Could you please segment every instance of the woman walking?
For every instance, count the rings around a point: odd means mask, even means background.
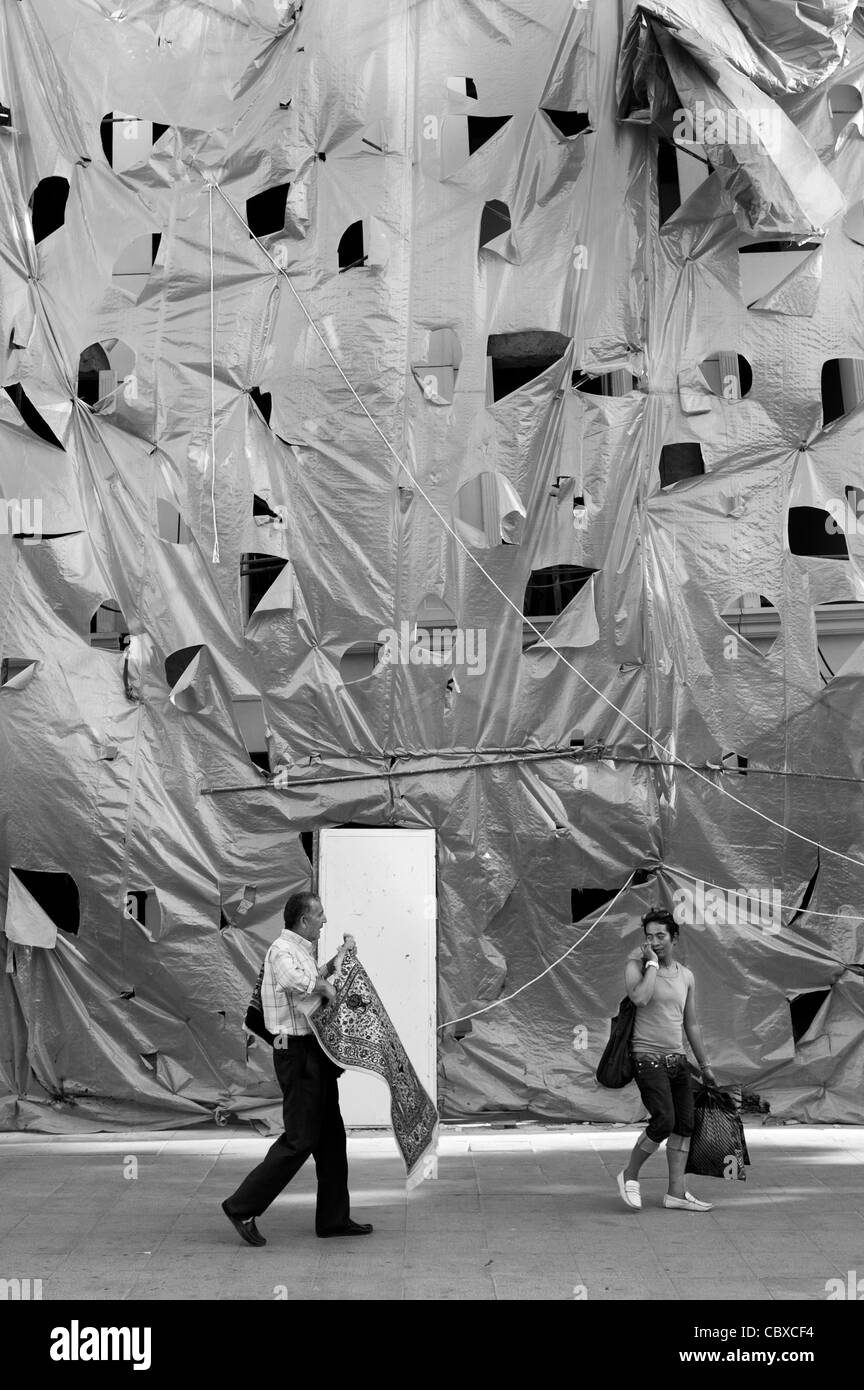
[[[716,1085],[714,1074],[705,1059],[705,1049],[695,1010],[695,989],[693,973],[676,959],[679,926],[670,912],[652,908],[642,919],[645,941],[627,960],[625,971],[626,991],[637,1008],[631,1043],[637,1085],[650,1118],[646,1129],[637,1142],[627,1165],[617,1176],[618,1191],[628,1208],[641,1209],[639,1173],[644,1162],[666,1140],[669,1181],[663,1204],[665,1208],[702,1212],[710,1211],[712,1205],[697,1199],[685,1189],[685,1171],[693,1126],[693,1099],[689,1061],[684,1052],[683,1033],[688,1039],[706,1084]]]

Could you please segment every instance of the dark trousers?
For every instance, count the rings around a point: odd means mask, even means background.
[[[348,1171],[346,1137],[338,1100],[338,1071],[311,1035],[286,1039],[284,1048],[273,1048],[276,1075],[282,1089],[284,1133],[271,1146],[262,1162],[251,1172],[227,1202],[230,1213],[240,1217],[258,1216],[271,1204],[311,1155],[315,1158],[317,1181],[316,1232],[320,1233],[346,1224],[349,1219]]]
[[[694,1110],[690,1067],[685,1054],[634,1053],[635,1078],[641,1097],[650,1117],[646,1132],[647,1139],[660,1144],[673,1133],[684,1137],[692,1135],[694,1124]]]

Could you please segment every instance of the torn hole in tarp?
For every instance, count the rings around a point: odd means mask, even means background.
[[[706,471],[700,443],[693,442],[678,442],[664,445],[661,450],[659,462],[660,485],[663,489],[671,487],[680,482],[704,475]]]
[[[258,409],[265,423],[269,426],[272,412],[272,392],[262,392],[259,387],[255,386],[250,389],[248,393],[250,398]]]
[[[502,474],[487,470],[466,481],[458,490],[454,502],[453,521],[456,532],[464,542],[477,549],[489,549],[506,544],[517,545],[521,543],[526,517],[526,509],[515,488]]]
[[[541,113],[560,137],[567,140],[593,132],[587,108],[583,110],[557,110],[546,107],[540,107]]]
[[[133,887],[127,889],[124,898],[123,917],[136,924],[150,941],[158,940],[161,930],[161,909],[156,889],[152,887]]]
[[[255,613],[293,609],[293,569],[284,558],[274,554],[249,552],[241,555],[240,572],[241,598],[242,609],[248,622]],[[280,517],[276,524],[282,525]]]
[[[172,544],[187,545],[192,541],[192,532],[178,510],[174,503],[164,497],[156,497],[156,527],[159,538]]]
[[[463,77],[449,76],[446,81],[447,90],[456,96],[473,100],[478,100],[478,92],[475,80],[470,77]]]
[[[450,607],[441,595],[434,593],[427,593],[416,609],[416,615],[412,630],[412,636],[418,628],[435,630],[440,629],[454,629],[457,624],[456,616]]]
[[[660,228],[678,209],[682,203],[682,198],[679,177],[677,148],[675,144],[660,138],[657,147],[657,180],[658,202],[658,219]]]
[[[787,929],[793,927],[805,913],[809,907],[814,895],[821,868],[821,851],[817,848],[815,866],[810,878],[805,886],[801,899],[795,911],[786,924]]]
[[[649,865],[645,865],[636,869],[630,881],[630,887],[640,886],[650,882],[656,877],[657,871],[657,867]]]
[[[836,139],[853,122],[860,134],[862,130],[862,120],[864,120],[862,94],[860,90],[850,83],[839,82],[833,84],[827,91],[826,98],[832,125],[832,132]]]
[[[37,245],[64,225],[68,198],[70,191],[69,181],[63,176],[51,176],[41,180],[33,192],[29,201],[34,239]]]
[[[355,267],[364,265],[367,258],[364,248],[362,221],[356,221],[347,228],[340,239],[337,250],[339,268],[340,272]]]
[[[0,661],[0,688],[11,690],[20,691],[26,688],[37,673],[42,664],[41,660],[34,658],[7,656]]]
[[[255,906],[257,890],[255,886],[247,884],[240,888],[229,891],[220,891],[220,928],[224,930],[231,927],[237,927],[245,925],[245,919]]]
[[[833,516],[826,510],[811,506],[790,506],[788,510],[787,529],[789,550],[793,554],[814,558],[844,561],[850,560],[846,538]]]
[[[147,162],[154,147],[169,128],[167,124],[109,111],[100,121],[100,140],[107,164],[118,174]]]
[[[378,636],[383,638],[378,660],[383,664],[400,664],[446,666],[456,661],[474,666],[478,664],[474,640],[478,634],[473,629],[466,633],[458,629],[455,622],[444,618],[422,621],[418,618],[413,624],[402,622],[398,635],[395,629],[382,629]]]
[[[622,396],[630,393],[638,388],[639,378],[624,367],[600,374],[591,374],[581,369],[574,370],[571,376],[571,385],[573,389],[582,393],[606,396]]]
[[[481,217],[479,236],[479,251],[493,254],[512,264],[520,264],[520,259],[515,239],[513,235],[511,215],[507,204],[496,198],[485,203]]]
[[[823,687],[838,679],[848,677],[859,681],[864,673],[864,600],[834,600],[816,606],[813,610],[819,678]],[[864,508],[864,491],[854,489],[860,496]]]
[[[81,530],[54,532],[47,532],[34,529],[32,521],[28,514],[28,510],[25,506],[17,518],[16,525],[21,529],[16,529],[11,532],[12,539],[26,541],[29,545],[58,542],[85,534]]]
[[[284,183],[261,191],[246,200],[246,220],[251,235],[261,238],[283,232],[285,228],[288,195],[290,191],[290,183]]]
[[[76,393],[79,399],[92,408],[98,408],[100,414],[113,414],[117,403],[114,394],[121,385],[132,399],[136,393],[134,370],[136,353],[120,339],[111,338],[91,344],[84,348],[80,355],[78,368]]]
[[[487,342],[487,404],[492,404],[510,395],[541,376],[565,355],[573,340],[557,331],[533,329],[489,335]]]
[[[16,383],[3,388],[6,392],[27,427],[44,442],[63,450],[64,446],[54,433],[27,395],[21,383]]]
[[[766,240],[739,245],[739,267],[742,299],[749,311],[768,312],[786,315],[812,317],[817,306],[822,277],[822,246],[816,241]]]
[[[589,520],[589,509],[585,494],[576,492],[576,479],[565,475],[559,475],[551,486],[549,495],[556,500],[558,507],[570,510],[572,526],[575,531],[582,531],[588,528]]]
[[[709,390],[715,395],[727,401],[737,401],[746,397],[751,390],[753,377],[751,365],[742,354],[731,351],[722,351],[718,350],[707,357],[699,364],[699,370]]]
[[[831,988],[802,991],[788,998],[793,1038],[796,1047],[816,1039],[820,1032],[819,1023],[824,1021],[824,1016],[820,1021],[819,1016],[825,1008],[831,995]]]
[[[524,604],[535,610],[546,609],[546,613],[534,612],[524,615],[531,620],[525,624],[523,632],[523,658],[530,662],[531,675],[544,680],[558,665],[560,653],[592,647],[599,639],[600,634],[596,614],[595,589],[596,571],[579,566],[559,565],[533,572],[526,590]],[[538,642],[534,628],[541,632],[544,640]],[[559,604],[563,605],[557,613],[553,610]]]
[[[749,760],[748,756],[740,754],[735,751],[725,751],[721,753],[720,766],[723,771],[731,771],[741,775],[747,775],[749,767]]]
[[[726,603],[720,615],[723,621],[733,632],[737,638],[741,638],[762,656],[768,656],[781,634],[781,619],[778,610],[770,600],[756,591],[749,591],[739,595]]]
[[[571,924],[577,924],[603,907],[620,892],[620,887],[608,889],[600,888],[591,888],[571,889]]]
[[[672,233],[672,229],[698,218],[703,208],[703,219],[716,217],[720,209],[720,186],[709,198],[709,190],[704,187],[714,171],[704,146],[691,140],[682,139],[676,134],[673,141],[661,136],[657,143],[656,178],[658,205],[658,225],[661,231]]]
[[[843,499],[827,495],[831,489],[816,469],[815,461],[803,444],[798,451],[788,489],[787,525],[784,534],[789,553],[818,559],[849,562],[847,539],[840,524],[844,519]]]
[[[823,422],[823,429],[852,413],[864,402],[864,358],[860,357],[827,359],[823,364],[820,379]]]
[[[10,871],[6,924],[6,936],[22,944],[54,945],[57,929],[72,935],[77,935],[80,921],[80,906],[78,886],[69,873],[18,868],[13,866]]]
[[[400,629],[398,657],[394,638],[389,637],[386,650],[382,649],[380,660],[389,662],[397,660],[414,665],[448,666],[454,663],[467,666],[472,670],[485,670],[485,632],[475,629],[463,630],[458,627],[456,617],[442,598],[434,594],[428,594],[419,605],[413,623],[402,623]],[[458,684],[448,682],[447,689],[449,693],[458,693]]]
[[[532,619],[549,620],[560,615],[590,579],[596,570],[582,566],[570,564],[556,564],[532,571],[527,582],[523,598],[523,615]]]
[[[339,274],[354,268],[380,268],[386,266],[389,259],[389,240],[384,223],[371,215],[349,225],[340,238],[337,249]]]
[[[141,296],[156,262],[162,239],[162,233],[158,231],[142,233],[125,246],[112,267],[112,284],[137,301]]]
[[[247,753],[251,761],[264,773],[269,775],[271,771],[269,731],[264,711],[263,701],[259,695],[234,696],[232,702],[235,715]]]
[[[462,167],[508,125],[513,116],[448,115],[441,121],[439,138],[442,178],[448,178]]]
[[[501,116],[491,116],[469,115],[464,118],[467,126],[467,137],[469,156],[473,154],[489,141],[501,129],[513,118],[509,115]]]
[[[429,330],[424,361],[412,363],[412,372],[427,401],[436,405],[450,405],[453,401],[457,375],[462,357],[461,347],[458,336],[453,328],[446,326]]]
[[[354,642],[346,648],[340,657],[339,670],[343,685],[348,686],[365,680],[375,675],[389,663],[389,658],[385,659],[387,649],[381,641],[370,641]]]
[[[277,529],[285,529],[287,525],[287,507],[283,505],[272,506],[267,498],[253,493],[253,521],[257,527],[272,526]]]
[[[164,664],[166,682],[170,688],[170,701],[178,709],[187,713],[201,713],[208,707],[208,697],[204,689],[207,662],[206,649],[203,645],[195,645],[177,650],[166,657]]]
[[[92,648],[111,651],[122,651],[129,645],[130,633],[130,626],[118,604],[108,601],[100,604],[91,617],[89,627],[90,636],[89,641]]]

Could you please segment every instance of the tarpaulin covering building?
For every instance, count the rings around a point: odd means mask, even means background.
[[[681,934],[713,1067],[769,1102],[772,1114],[815,1121],[864,1121],[864,844],[862,808],[864,485],[864,26],[851,1],[614,0],[306,0],[4,0],[0,12],[0,476],[4,509],[0,540],[2,828],[0,1124],[50,1130],[266,1118],[276,1091],[266,1053],[239,1028],[251,984],[287,892],[309,884],[312,833],[329,825],[432,827],[437,843],[438,1094],[441,1115],[636,1120],[639,1096],[598,1089],[593,1074],[647,905],[696,902]]]

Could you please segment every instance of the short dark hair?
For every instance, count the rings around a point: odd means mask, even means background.
[[[302,891],[291,894],[285,904],[283,913],[285,930],[293,930],[301,918],[312,905],[319,900],[316,893],[309,891]]]
[[[680,928],[673,915],[670,911],[657,907],[648,910],[641,918],[644,932],[649,924],[653,921],[667,928],[672,940],[677,940]]]

